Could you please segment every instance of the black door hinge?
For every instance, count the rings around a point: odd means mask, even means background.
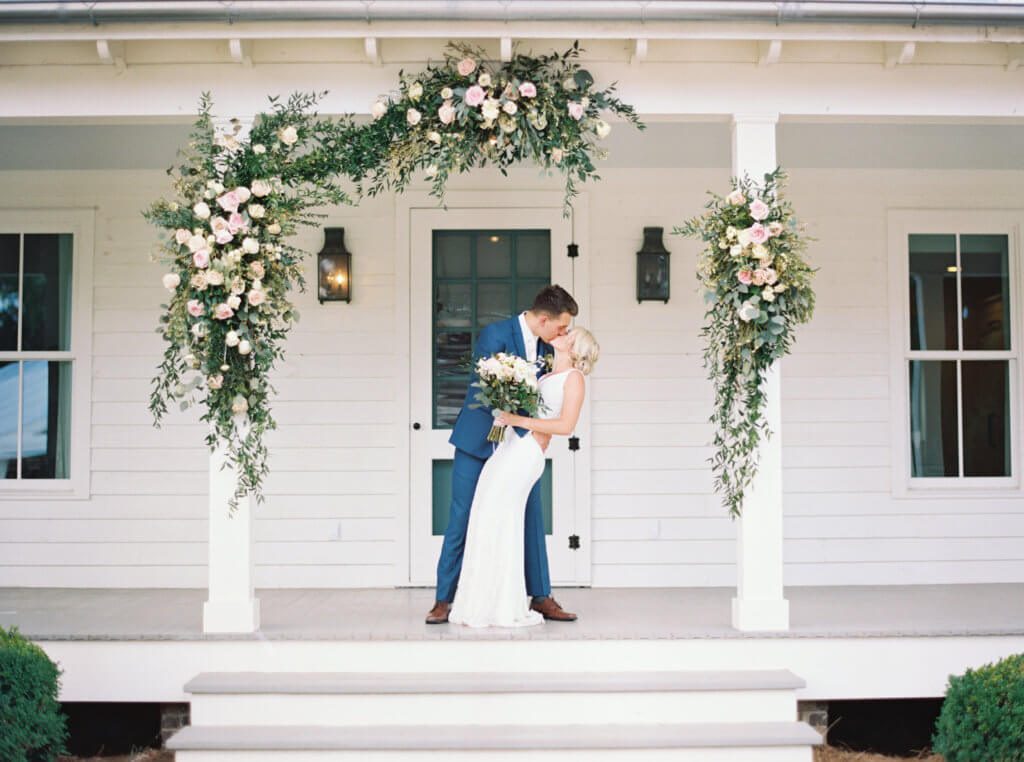
[[[567,247],[567,256],[570,258],[575,258],[579,256],[579,249],[578,244],[574,243],[570,243]]]
[[[568,448],[571,451],[578,451],[580,447],[580,442],[579,437],[572,436],[569,437]]]
[[[578,535],[573,534],[569,536],[569,549],[576,550],[580,548],[580,539]]]

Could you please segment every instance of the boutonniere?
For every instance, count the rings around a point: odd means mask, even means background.
[[[544,369],[549,372],[553,369],[554,362],[554,358],[553,354],[547,354],[543,356],[542,363]]]

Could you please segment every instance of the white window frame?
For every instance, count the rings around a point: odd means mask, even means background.
[[[887,213],[890,335],[891,467],[893,497],[901,498],[968,498],[1015,497],[1024,495],[1024,481],[1021,476],[1024,465],[1021,442],[1021,410],[1024,393],[1021,382],[1021,300],[1024,296],[1021,268],[1021,232],[1024,227],[1024,213],[1019,209],[921,209],[892,208]],[[1009,359],[1010,427],[1011,477],[911,477],[911,443],[909,421],[908,365],[910,340],[909,323],[909,275],[908,236],[915,233],[938,234],[1007,234],[1009,244],[1008,256],[1010,299],[1010,351],[971,351],[970,359]],[[962,352],[954,351],[914,351],[913,359],[937,360],[963,358]],[[963,418],[961,410],[958,419],[962,439]]]
[[[0,360],[72,361],[71,423],[69,477],[65,479],[0,479],[0,499],[89,499],[91,459],[90,455],[92,314],[93,296],[94,210],[85,208],[0,208],[0,233],[41,234],[72,234],[71,344],[69,351],[37,352],[0,352]]]

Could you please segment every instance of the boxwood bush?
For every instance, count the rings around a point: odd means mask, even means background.
[[[66,754],[67,730],[65,717],[58,702],[59,678],[61,671],[42,649],[19,633],[15,625],[7,632],[0,626],[0,759],[4,762],[52,762],[58,754]]]
[[[933,751],[943,755],[948,762],[1024,762],[1024,654],[1017,654],[975,669],[969,669],[961,676],[951,675],[948,680],[946,695],[933,737]]]

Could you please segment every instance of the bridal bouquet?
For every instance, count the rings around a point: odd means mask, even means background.
[[[500,352],[489,357],[480,358],[474,367],[479,379],[471,384],[481,390],[474,396],[480,403],[470,407],[491,406],[495,415],[499,412],[516,413],[524,409],[531,415],[535,414],[540,406],[539,389],[536,374],[538,365],[516,355]],[[495,424],[488,433],[487,441],[498,442],[502,440],[505,427]]]

